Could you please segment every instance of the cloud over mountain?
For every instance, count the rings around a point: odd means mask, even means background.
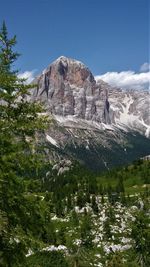
[[[150,66],[150,64],[146,62],[145,63],[141,65],[139,74],[134,71],[128,70],[130,71],[112,72],[108,72],[101,75],[99,75],[95,76],[95,79],[98,80],[100,79],[115,87],[119,87],[125,89],[147,90],[150,90],[150,71],[148,71]],[[27,79],[26,83],[28,84],[32,82],[36,75],[36,70],[31,70],[33,71],[26,71],[18,74],[18,77]]]
[[[26,83],[28,84],[32,82],[35,77],[35,74],[36,70],[31,70],[33,71],[26,71],[18,74],[18,77],[21,78],[26,79]]]
[[[130,71],[114,72],[108,72],[104,74],[96,76],[95,77],[96,80],[100,79],[104,81],[113,86],[119,87],[125,89],[134,89],[141,90],[141,89],[145,90],[149,90],[150,78],[150,72],[146,72],[147,69],[148,71],[148,63],[144,63],[141,67],[140,70],[143,72],[137,73],[136,72],[129,70]]]

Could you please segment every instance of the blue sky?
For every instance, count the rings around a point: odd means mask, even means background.
[[[17,34],[18,43],[16,48],[22,55],[18,61],[17,66],[22,72],[36,70],[39,72],[54,60],[61,55],[72,57],[84,62],[96,76],[108,72],[118,72],[131,70],[138,72],[142,64],[148,61],[148,0],[11,0],[0,0],[0,22],[5,19],[10,35]]]

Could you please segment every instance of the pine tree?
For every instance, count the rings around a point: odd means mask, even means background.
[[[90,267],[91,265],[92,260],[93,260],[90,254],[89,250],[85,249],[83,246],[79,246],[73,245],[71,246],[69,246],[69,253],[68,258],[69,266],[76,267]]]
[[[124,264],[122,256],[120,253],[117,252],[114,254],[113,255],[109,261],[107,262],[106,267],[128,267],[126,266],[128,265]]]
[[[112,236],[111,227],[110,226],[111,222],[109,217],[105,220],[104,224],[104,228],[105,236],[106,240],[111,238]]]
[[[92,201],[91,202],[92,208],[94,212],[94,213],[98,214],[98,206],[96,202],[96,198],[94,194],[92,197]]]
[[[85,202],[84,199],[85,201],[84,196],[82,191],[78,191],[77,196],[77,207],[78,205],[80,209],[84,207],[85,206]]]
[[[116,187],[116,192],[120,193],[120,192],[124,193],[125,192],[123,180],[123,176],[119,175],[118,179],[118,183]]]
[[[71,217],[71,221],[74,227],[77,227],[79,224],[79,220],[78,215],[75,210],[76,209],[73,209],[71,214],[72,216]]]
[[[136,217],[136,219],[132,227],[131,237],[133,238],[134,242],[134,250],[137,256],[138,261],[140,266],[145,267],[146,267],[150,266],[150,252],[149,247],[150,249],[150,230],[149,232],[150,219],[148,215],[143,211],[139,211]]]
[[[57,238],[58,240],[58,244],[61,245],[66,245],[66,227],[63,225],[62,225],[58,233],[58,237]]]
[[[0,212],[2,219],[0,223],[0,266],[16,266],[25,259],[25,253],[27,252],[28,242],[27,234],[28,230],[28,221],[32,212],[30,209],[29,202],[25,196],[27,182],[25,182],[31,178],[36,180],[40,174],[43,162],[43,159],[40,155],[40,147],[36,141],[36,134],[42,129],[44,129],[47,118],[38,115],[43,110],[39,104],[29,102],[27,98],[31,86],[25,84],[25,80],[18,78],[17,71],[14,71],[14,67],[13,64],[18,57],[18,53],[13,52],[13,48],[16,43],[16,37],[10,38],[9,40],[5,23],[3,23],[0,33],[0,116],[0,168]]]
[[[84,213],[84,217],[83,217],[80,230],[81,238],[81,245],[86,248],[91,248],[92,246],[92,238],[93,240],[92,227],[93,225],[91,215],[87,213]]]

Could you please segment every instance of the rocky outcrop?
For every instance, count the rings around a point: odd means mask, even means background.
[[[97,84],[92,74],[88,68],[82,63],[73,59],[67,58],[62,56],[55,61],[46,69],[43,72],[35,81],[38,85],[38,87],[34,93],[34,98],[39,99],[44,102],[48,110],[52,113],[56,115],[65,116],[70,115],[87,120],[92,120],[102,122],[110,123],[109,114],[109,102],[108,102],[106,90],[102,90],[100,84]]]

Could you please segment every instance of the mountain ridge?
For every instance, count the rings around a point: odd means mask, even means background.
[[[141,91],[142,92],[132,91],[124,91],[124,89],[112,87],[103,81],[96,81],[91,71],[82,62],[62,56],[57,59],[44,70],[41,75],[34,80],[34,83],[37,83],[37,87],[34,91],[32,97],[32,101],[42,101],[48,115],[53,121],[53,125],[50,126],[45,135],[45,140],[55,151],[55,158],[64,157],[64,151],[68,157],[73,156],[89,165],[89,162],[94,158],[96,162],[96,168],[103,165],[104,168],[112,167],[114,161],[119,163],[121,158],[122,163],[128,163],[140,157],[146,156],[149,152],[148,146],[149,146],[150,129],[149,108],[150,99],[149,92]],[[88,160],[84,160],[87,156]],[[115,161],[112,157],[116,157]]]

